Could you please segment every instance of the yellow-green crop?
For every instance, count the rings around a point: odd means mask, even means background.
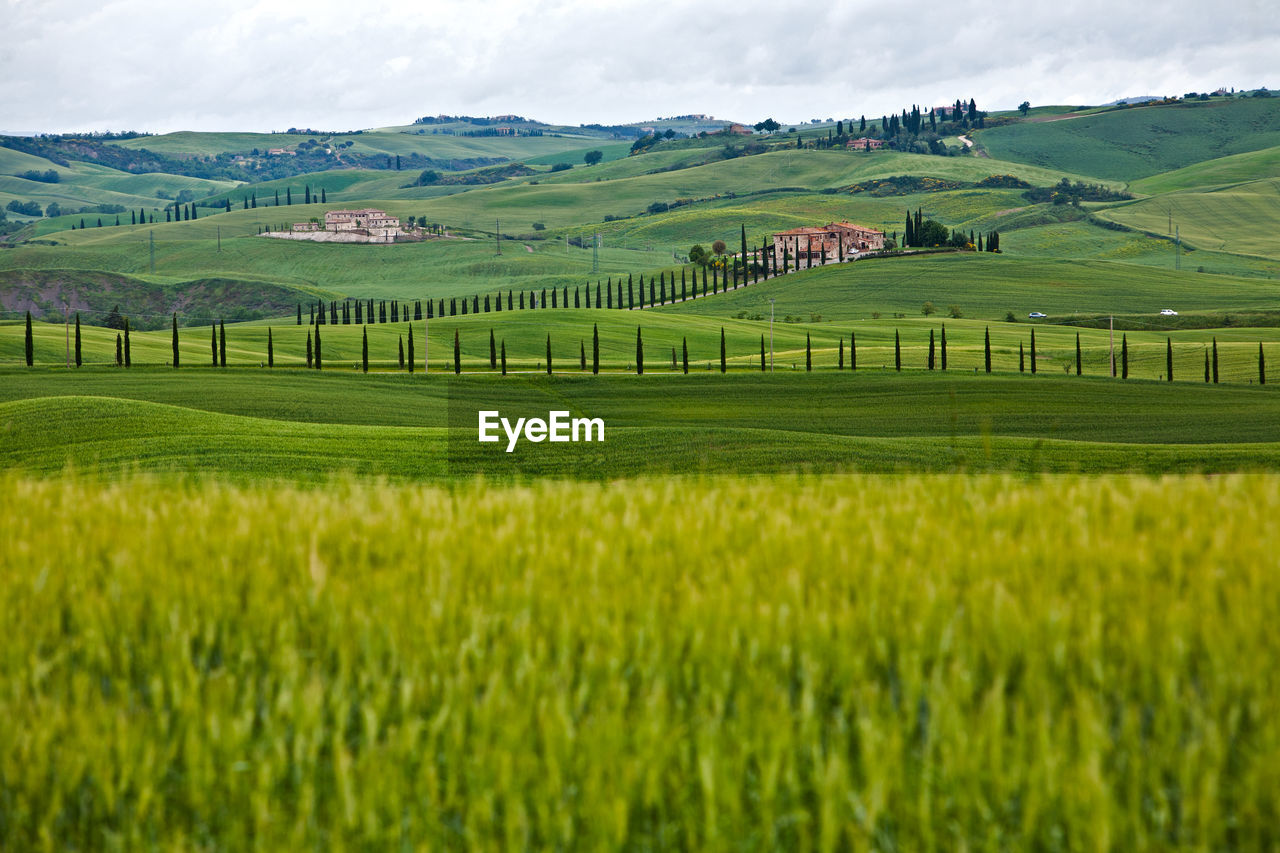
[[[643,848],[956,850],[961,849],[1272,849],[1280,832],[1280,633],[1280,477],[835,477],[407,487],[337,481],[317,489],[128,477],[115,482],[0,476],[0,847],[15,849]]]

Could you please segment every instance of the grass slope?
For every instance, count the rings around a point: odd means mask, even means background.
[[[1280,146],[1208,160],[1132,182],[1131,187],[1135,192],[1151,195],[1205,187],[1218,187],[1266,178],[1280,177]]]
[[[1190,102],[1166,106],[1132,107],[1053,122],[1021,122],[978,132],[977,140],[993,157],[1120,181],[1133,181],[1208,160],[1280,145],[1280,98],[1248,98]]]
[[[1170,193],[1099,211],[1099,216],[1145,232],[1170,236],[1170,224],[1176,226],[1181,238],[1195,247],[1221,252],[1265,257],[1280,261],[1280,240],[1275,236],[1280,229],[1280,179],[1273,178],[1227,186],[1223,188],[1199,191],[1193,190]]]

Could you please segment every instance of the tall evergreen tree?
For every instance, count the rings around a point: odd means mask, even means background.
[[[1080,337],[1077,331],[1076,338],[1076,365],[1075,363],[1076,371],[1076,375],[1078,376],[1082,375],[1082,359]]]
[[[935,370],[935,338],[933,330],[930,329],[929,347],[927,361],[927,369],[931,370]]]
[[[412,374],[415,369],[416,360],[413,327],[411,324],[408,330],[408,360],[407,362],[408,372]]]
[[[313,355],[312,336],[310,328],[309,328],[307,336],[306,349],[306,364],[307,368],[313,368]]]
[[[317,325],[314,334],[314,367],[318,370],[322,370],[322,348],[320,331]]]
[[[455,330],[455,337],[453,349],[454,351],[454,365],[455,375],[460,374],[460,342],[458,330]]]
[[[851,332],[850,349],[850,367],[851,371],[857,371],[856,339],[856,333]]]
[[[123,365],[123,360],[122,337],[120,333],[117,333],[116,342],[116,363],[118,367]]]
[[[291,192],[291,188],[286,187],[286,204],[290,207],[292,203]]]
[[[844,370],[844,356],[843,337],[840,337],[838,344],[838,370]],[[762,348],[763,346],[763,335],[762,337]]]
[[[403,335],[399,335],[399,341],[398,350],[399,366],[402,371],[405,367],[405,359],[404,340]]]
[[[941,328],[940,341],[940,366],[943,371],[947,371],[947,343],[945,329],[945,324],[943,324]]]
[[[1032,328],[1030,338],[1030,361],[1031,373],[1034,374],[1037,372],[1037,357],[1034,328],[1033,330]]]
[[[323,186],[321,189],[321,204],[327,203],[327,195],[326,191]]]
[[[984,357],[985,373],[992,373],[992,366],[991,349],[989,331],[989,326],[984,333]]]
[[[1210,382],[1210,363],[1208,350],[1205,350],[1204,381],[1208,385]]]
[[[301,326],[301,312],[300,301],[297,305],[297,316],[296,325]]]
[[[643,344],[641,330],[640,326],[637,326],[636,353],[636,368],[638,376],[643,374]]]
[[[1021,339],[1019,342],[1019,372],[1025,372],[1025,364],[1024,347]]]
[[[811,340],[810,333],[806,332],[806,372],[812,372],[812,367]]]
[[[1215,335],[1212,341],[1213,367],[1213,383],[1218,385],[1219,379],[1219,372],[1218,349]]]
[[[1122,369],[1122,379],[1127,379],[1129,371],[1128,358],[1127,335],[1122,335],[1122,351],[1121,355]]]
[[[176,321],[176,312],[174,312],[172,322],[172,362],[175,369],[179,368],[179,342],[178,329]]]
[[[497,355],[495,335],[493,330],[491,327],[490,334],[490,361],[491,369],[497,369]]]
[[[33,336],[32,317],[29,309],[26,313],[24,348],[26,365],[31,368],[34,362],[34,343]]]
[[[593,345],[592,368],[593,374],[599,374],[599,345],[598,324],[593,324]]]
[[[268,366],[270,368],[274,367],[274,361],[273,338],[271,327],[268,327],[268,340],[267,344]]]
[[[898,330],[895,329],[895,370],[901,371],[901,359],[900,338]]]
[[[1259,382],[1260,385],[1266,385],[1265,357],[1263,348],[1263,344],[1259,341],[1258,360]]]
[[[75,363],[77,367],[82,367],[81,334],[80,316],[77,311],[76,317],[75,340]]]
[[[1173,354],[1171,342],[1171,338],[1167,338],[1166,366],[1167,368],[1167,381],[1173,382]]]
[[[505,376],[507,373],[507,359],[505,345],[505,339],[502,339],[500,347],[500,358],[501,374]]]
[[[127,316],[124,321],[124,327],[123,331],[124,337],[124,360],[126,369],[131,367],[131,360],[130,323]]]
[[[362,326],[362,372],[367,374],[369,369],[368,349],[367,326]]]
[[[727,370],[726,344],[724,327],[721,328],[720,345],[720,371],[723,375]]]

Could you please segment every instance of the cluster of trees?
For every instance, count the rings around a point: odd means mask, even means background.
[[[340,325],[408,322],[423,319],[423,306],[420,300],[413,302],[411,319],[409,303],[396,300],[348,300],[340,302],[321,300],[309,306],[308,325]],[[302,305],[297,303],[296,325],[302,325],[303,320]],[[431,317],[431,302],[429,299],[427,317]]]
[[[57,183],[61,180],[59,173],[52,169],[43,171],[29,170],[18,174],[17,177],[33,181],[48,183]]]
[[[1025,198],[1035,203],[1051,202],[1057,205],[1070,204],[1078,206],[1082,201],[1109,201],[1131,199],[1132,195],[1123,191],[1117,191],[1100,184],[1086,184],[1078,180],[1073,183],[1068,178],[1062,178],[1059,183],[1051,187],[1033,187],[1022,193]]]
[[[999,243],[999,232],[995,230],[978,234],[971,230],[967,233],[957,229],[948,229],[942,224],[930,219],[923,218],[922,211],[918,209],[914,214],[907,211],[903,246],[916,248],[945,247],[991,252],[1000,252]]]

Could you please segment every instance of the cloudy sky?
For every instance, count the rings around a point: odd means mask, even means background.
[[[770,115],[788,124],[815,118],[880,115],[916,103],[927,106],[973,97],[983,109],[1013,108],[1025,98],[1035,104],[1096,104],[1127,96],[1280,85],[1276,60],[1280,23],[1273,0],[1232,0],[1226,3],[1077,0],[978,3],[750,0],[472,0],[333,0],[0,0],[0,131],[142,130],[280,130],[294,125],[336,130],[407,123],[420,115],[515,113],[553,123],[620,123],[693,112],[753,122]]]

